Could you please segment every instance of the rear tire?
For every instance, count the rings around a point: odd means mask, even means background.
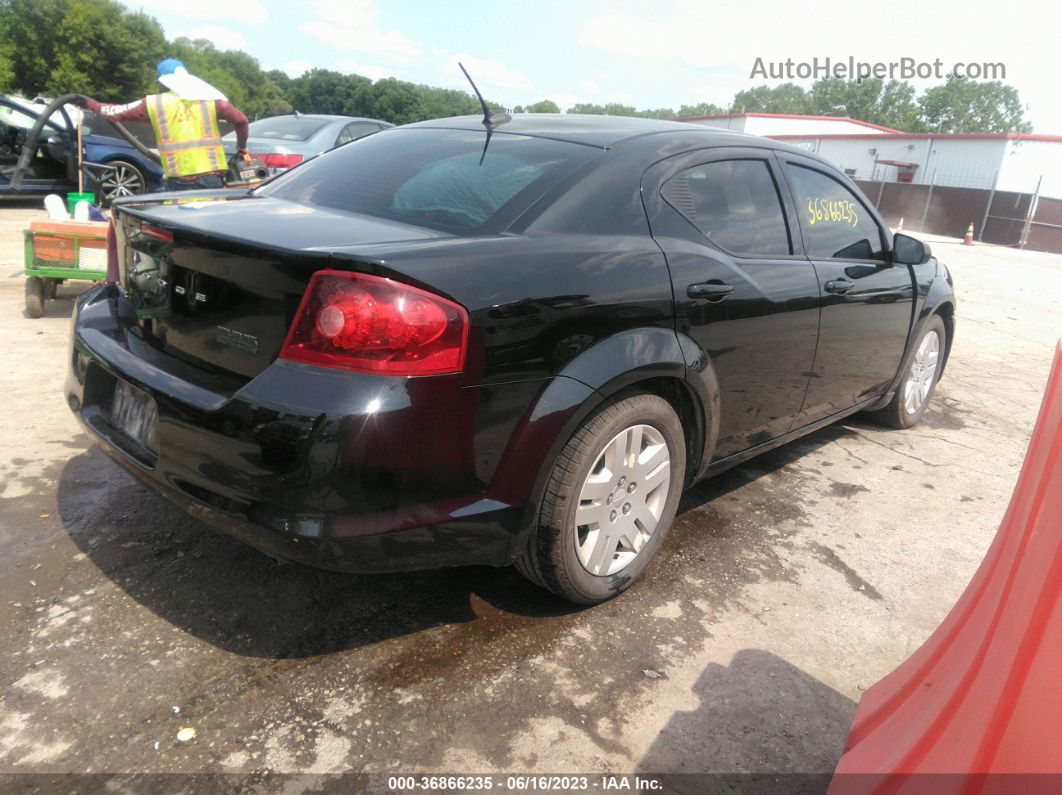
[[[594,412],[572,436],[554,462],[527,546],[515,565],[531,581],[570,601],[586,605],[603,602],[621,593],[641,576],[665,540],[674,518],[682,492],[686,467],[686,446],[682,425],[672,406],[660,396],[642,393],[626,393]]]
[[[31,318],[39,318],[43,315],[45,298],[45,286],[44,281],[41,277],[33,276],[26,279],[25,288],[25,310],[27,315]]]
[[[113,170],[107,171],[101,180],[98,189],[99,203],[104,207],[109,207],[115,199],[125,196],[143,194],[147,189],[147,181],[141,169],[133,163],[123,160],[111,160],[106,165],[114,166]]]
[[[867,414],[873,420],[887,427],[898,429],[907,429],[919,423],[929,403],[941,374],[947,340],[946,331],[942,318],[935,314],[927,323],[915,345],[914,352],[901,380],[897,391],[888,405],[881,409]]]

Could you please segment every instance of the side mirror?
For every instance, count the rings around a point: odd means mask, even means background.
[[[915,238],[901,233],[895,233],[893,240],[893,250],[892,261],[897,264],[910,265],[919,265],[927,263],[932,256],[930,246]]]

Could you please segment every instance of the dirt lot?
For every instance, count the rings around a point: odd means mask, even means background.
[[[924,640],[963,589],[992,538],[1018,473],[1062,323],[1062,257],[934,241],[934,249],[955,275],[959,294],[958,333],[952,359],[924,425],[909,432],[886,431],[856,420],[815,433],[694,489],[684,500],[675,531],[647,580],[617,600],[592,610],[575,610],[526,584],[514,571],[479,568],[379,577],[352,577],[280,565],[196,523],[139,485],[88,444],[61,397],[71,298],[79,288],[67,284],[40,321],[22,316],[21,230],[37,211],[0,204],[0,386],[7,409],[0,414],[0,638],[0,770],[64,772],[612,771],[829,772],[839,755],[860,691],[889,671]],[[195,728],[194,739],[178,741],[180,728]]]

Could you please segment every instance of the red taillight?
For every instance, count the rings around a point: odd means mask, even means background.
[[[302,162],[304,158],[301,154],[289,154],[273,153],[271,154],[264,154],[259,156],[265,165],[271,168],[281,168],[285,169],[290,168]]]
[[[164,229],[148,224],[141,224],[140,230],[143,235],[162,242],[172,242],[174,238],[173,232],[169,230]]]
[[[460,305],[420,289],[384,278],[365,274],[335,271],[318,271],[311,279],[280,354],[284,359],[356,371],[395,375],[427,375],[459,372],[464,365],[468,328],[468,313]]]

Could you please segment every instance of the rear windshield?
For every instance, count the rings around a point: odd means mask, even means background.
[[[371,215],[462,234],[491,231],[495,221],[510,220],[555,183],[598,154],[600,150],[576,144],[495,132],[484,153],[485,132],[423,128],[385,131],[334,149],[284,174],[257,190],[257,194],[303,203]]]
[[[284,116],[259,120],[249,124],[249,136],[251,137],[292,141],[306,141],[330,121],[328,120],[291,116]]]

